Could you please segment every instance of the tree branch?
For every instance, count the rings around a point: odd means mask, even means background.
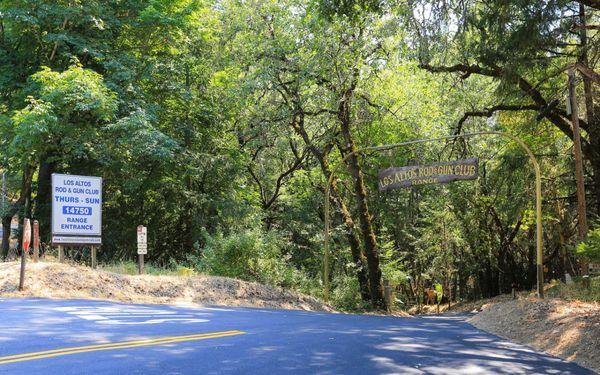
[[[584,75],[593,81],[598,84],[600,84],[600,74],[596,73],[595,71],[584,64],[582,63],[577,63],[573,66],[578,70]]]
[[[578,3],[600,10],[600,0],[577,0]]]
[[[493,77],[501,77],[502,71],[496,68],[492,69],[482,67],[474,64],[470,65],[462,64],[458,64],[450,66],[433,66],[429,64],[421,63],[423,64],[419,64],[419,68],[426,70],[433,73],[462,73],[461,78],[464,79],[468,78],[472,74],[478,74]]]
[[[419,67],[428,71],[436,73],[444,72],[447,73],[462,73],[461,78],[466,79],[472,74],[476,74],[499,78],[505,77],[503,70],[497,67],[485,68],[478,65],[457,64],[450,66],[432,66],[428,64],[420,64]],[[513,75],[508,78],[512,83],[516,84],[521,91],[532,99],[535,104],[542,108],[548,107],[548,103],[537,89],[522,77]],[[573,134],[570,122],[557,109],[545,112],[544,117],[546,118],[561,130],[566,135],[573,140]],[[586,155],[592,155],[588,140],[583,140],[582,146]]]
[[[465,121],[471,117],[491,117],[495,112],[500,111],[511,111],[534,110],[541,110],[540,106],[533,104],[512,105],[506,104],[501,104],[486,108],[479,111],[473,111],[465,112],[462,117],[458,122],[457,127],[455,134],[460,134],[463,125]]]

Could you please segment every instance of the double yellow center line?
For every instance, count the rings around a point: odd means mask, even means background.
[[[245,332],[237,330],[226,331],[207,333],[178,336],[170,336],[157,338],[132,341],[127,341],[103,344],[92,345],[66,348],[36,352],[27,353],[8,356],[0,357],[0,365],[9,363],[33,360],[74,354],[87,352],[109,350],[132,348],[136,347],[158,345],[189,341],[195,341],[216,338],[245,334]]]

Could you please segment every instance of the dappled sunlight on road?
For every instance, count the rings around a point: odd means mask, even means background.
[[[25,324],[13,324],[14,319],[0,321],[0,356],[59,348],[208,332],[243,330],[243,335],[201,341],[167,342],[141,348],[113,349],[30,361],[19,364],[6,364],[0,369],[23,374],[45,369],[51,364],[63,374],[78,374],[83,366],[93,373],[128,372],[132,369],[142,373],[177,373],[180,369],[205,374],[242,373],[357,374],[393,373],[412,374],[463,374],[478,373],[510,374],[525,373],[554,374],[586,374],[585,370],[555,358],[477,330],[465,321],[463,316],[406,318],[338,314],[310,313],[301,311],[237,308],[206,307],[195,305],[133,305],[99,301],[26,299],[6,301],[2,313],[20,317]]]

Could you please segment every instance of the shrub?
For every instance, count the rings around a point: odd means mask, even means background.
[[[575,252],[578,257],[582,257],[586,258],[592,262],[600,262],[600,227],[598,227],[590,231],[586,237],[585,241],[581,242],[576,248]]]
[[[368,309],[368,303],[361,300],[358,278],[346,275],[342,275],[334,279],[334,283],[331,294],[331,304],[340,310],[349,311],[359,311]]]
[[[200,257],[193,257],[189,259],[194,266],[200,270],[209,274],[236,278],[281,286],[288,286],[294,283],[294,269],[288,263],[281,250],[283,242],[274,232],[266,232],[256,228],[226,235],[219,231],[214,236],[204,232],[205,244]]]

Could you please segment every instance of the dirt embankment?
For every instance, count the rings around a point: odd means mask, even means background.
[[[334,311],[331,307],[315,298],[291,291],[229,278],[208,276],[165,276],[147,275],[135,276],[118,274],[76,265],[45,262],[27,264],[27,268],[24,291],[18,292],[19,271],[20,267],[18,262],[0,263],[0,297],[29,297],[98,299],[137,303],[171,303],[190,302],[207,305],[220,305],[293,309],[319,311]]]
[[[542,300],[532,297],[522,297],[516,300],[508,300],[492,302],[483,305],[480,312],[468,321],[476,327],[513,341],[531,346],[568,360],[574,361],[581,365],[600,373],[600,304],[591,302],[567,301],[559,299],[550,299]]]

